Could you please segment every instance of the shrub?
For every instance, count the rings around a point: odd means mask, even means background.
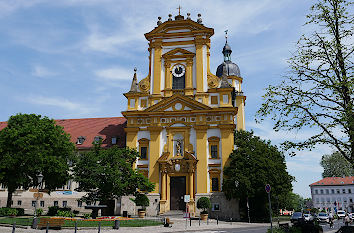
[[[70,211],[64,210],[58,210],[57,214],[56,215],[56,216],[69,217],[75,217],[76,215]]]
[[[51,206],[47,208],[49,209],[48,210],[47,215],[50,216],[56,216],[59,209],[59,207],[57,206]]]
[[[197,207],[198,209],[202,209],[204,210],[200,213],[202,214],[206,214],[209,212],[205,209],[207,209],[211,208],[211,203],[209,198],[207,197],[202,197],[198,199],[197,203]]]
[[[142,210],[146,210],[146,206],[149,206],[149,200],[147,196],[145,195],[147,194],[142,193],[138,193],[135,198],[136,199],[131,199],[136,205],[137,206],[141,206],[142,208]]]
[[[37,216],[41,216],[43,213],[43,209],[39,208],[36,210],[36,212]]]
[[[74,210],[73,212],[76,216],[77,215],[80,213],[78,210]]]
[[[14,208],[10,208],[5,207],[1,208],[0,209],[0,216],[14,216],[18,215],[18,210]]]
[[[85,213],[84,216],[85,219],[87,219],[91,218],[91,213]]]
[[[17,212],[18,210],[17,216],[24,216],[24,208],[16,208]]]

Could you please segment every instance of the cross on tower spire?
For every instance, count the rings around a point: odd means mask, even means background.
[[[227,42],[228,34],[228,30],[225,30],[225,34],[226,44]]]
[[[178,9],[179,10],[179,14],[180,16],[180,11],[182,8],[179,4],[179,7],[175,9]]]

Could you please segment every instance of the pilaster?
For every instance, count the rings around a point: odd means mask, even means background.
[[[203,40],[202,36],[196,36],[195,40],[196,52],[196,85],[197,93],[201,93],[204,91],[203,88],[203,52],[204,38]]]
[[[161,63],[162,45],[162,39],[157,39],[153,42],[152,46],[154,49],[154,63],[153,68],[154,66],[153,85],[153,95],[160,95],[161,93],[161,89],[160,85],[161,81]]]
[[[148,131],[150,131],[150,137],[151,139],[150,144],[149,165],[149,172],[148,176],[150,181],[151,182],[155,184],[155,189],[152,193],[159,193],[159,165],[157,162],[158,158],[159,160],[160,153],[159,155],[160,145],[160,133],[162,129],[162,127],[148,127]]]
[[[208,175],[207,171],[208,165],[207,146],[206,141],[207,143],[207,132],[208,126],[204,125],[202,126],[195,126],[197,143],[196,144],[196,152],[198,161],[197,166],[197,181],[196,188],[197,188],[196,192],[201,193],[207,193],[207,184],[208,180],[207,179]]]
[[[192,96],[194,94],[193,91],[193,70],[192,72],[193,65],[193,61],[194,60],[190,59],[188,60],[187,61],[187,67],[186,78],[186,82],[185,95],[190,96]]]
[[[228,161],[229,156],[233,150],[234,140],[234,133],[235,125],[233,124],[230,124],[226,125],[219,125],[219,127],[221,132],[221,136],[222,154],[222,168],[224,169],[225,166]]]

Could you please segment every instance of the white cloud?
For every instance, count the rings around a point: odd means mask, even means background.
[[[95,71],[95,75],[100,78],[106,80],[116,81],[123,80],[132,80],[134,74],[133,70],[129,70],[125,68],[119,67],[110,67],[112,68],[103,69]]]
[[[56,75],[58,74],[54,72],[49,70],[49,69],[40,65],[35,65],[33,68],[32,75],[38,77],[46,77]]]
[[[33,104],[38,105],[42,105],[60,108],[70,111],[70,113],[76,112],[80,114],[89,114],[95,112],[97,112],[99,109],[90,105],[90,106],[69,100],[61,97],[57,97],[57,98],[53,97],[37,96],[33,95],[26,98],[23,98],[24,101]]]

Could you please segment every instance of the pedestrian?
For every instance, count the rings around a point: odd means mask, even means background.
[[[333,228],[334,227],[333,216],[332,212],[330,212],[329,215],[329,220],[330,228]]]
[[[344,221],[346,227],[347,226],[348,226],[350,222],[350,219],[348,213],[347,213],[343,221]]]

